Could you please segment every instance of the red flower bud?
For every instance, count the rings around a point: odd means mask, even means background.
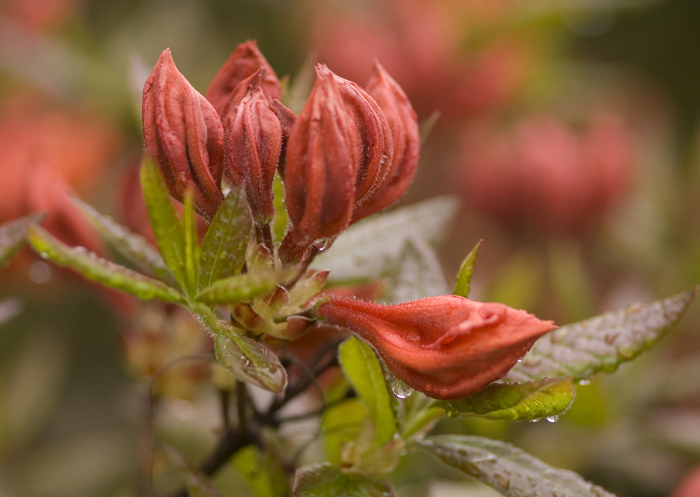
[[[364,201],[357,206],[353,216],[353,222],[379,211],[389,206],[399,199],[407,189],[413,178],[418,164],[420,140],[417,116],[404,92],[379,63],[375,62],[372,74],[367,85],[367,92],[377,103],[386,117],[393,137],[393,149],[391,155],[392,159],[386,168],[386,177],[383,183]]]
[[[527,312],[510,308],[502,304],[475,302],[462,297],[450,295],[420,299],[409,303],[387,306],[339,297],[332,297],[315,309],[316,315],[325,323],[348,328],[361,336],[375,347],[393,373],[404,382],[434,398],[449,400],[460,399],[480,391],[492,382],[504,376],[529,349],[539,337],[557,327],[550,321],[542,321]]]
[[[175,66],[168,48],[160,56],[144,87],[142,120],[146,152],[158,162],[171,195],[181,201],[187,189],[193,189],[195,204],[202,215],[212,218],[222,200],[221,183],[223,167],[223,128],[216,112],[209,102],[193,88]]]
[[[280,99],[280,83],[274,71],[257,47],[256,42],[250,40],[239,45],[215,76],[206,93],[206,98],[214,107],[220,116],[225,116],[233,91],[241,82],[255,73],[260,69],[264,70],[263,78],[259,86],[268,97]],[[244,92],[248,85],[244,83]]]
[[[280,123],[268,97],[266,97],[260,87],[249,87],[245,96],[236,108],[231,108],[224,120],[224,128],[226,137],[225,170],[233,185],[245,184],[247,197],[255,221],[262,225],[270,222],[274,216],[272,185],[282,145],[282,131]]]
[[[287,210],[293,226],[280,249],[282,258],[288,261],[298,260],[302,251],[316,240],[335,237],[348,226],[353,213],[355,197],[355,179],[360,166],[362,143],[355,120],[347,111],[335,76],[325,66],[319,65],[316,69],[317,79],[308,101],[292,127],[288,143],[285,182]]]

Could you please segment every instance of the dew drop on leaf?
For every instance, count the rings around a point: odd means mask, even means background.
[[[554,415],[552,416],[547,416],[546,419],[548,422],[553,423],[557,422],[559,420],[559,416],[558,415]]]

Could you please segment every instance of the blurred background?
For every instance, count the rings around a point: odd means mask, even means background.
[[[375,57],[406,90],[420,120],[433,128],[423,148],[418,174],[401,206],[444,193],[459,196],[464,204],[441,256],[445,271],[452,279],[464,257],[480,238],[484,240],[474,280],[474,299],[503,302],[564,324],[635,302],[650,301],[687,290],[700,280],[700,4],[695,0],[243,0],[0,0],[0,223],[36,211],[48,212],[47,227],[64,240],[103,253],[105,248],[66,194],[72,192],[139,232],[149,236],[135,171],[143,147],[140,126],[141,87],[161,51],[170,46],[178,68],[201,93],[238,43],[253,38],[279,75],[295,75],[309,58],[326,63],[335,73],[364,85]],[[210,345],[196,323],[172,308],[149,306],[92,286],[71,273],[48,265],[25,249],[0,276],[0,497],[133,495],[150,434],[142,432],[151,392],[158,403],[157,436],[186,441],[195,453],[210,445],[218,420],[206,363],[199,360]],[[555,466],[570,468],[621,496],[656,497],[669,495],[700,461],[700,309],[696,305],[662,345],[613,374],[580,386],[576,403],[557,423],[507,424],[448,419],[439,429],[506,439]],[[455,495],[451,484],[426,484],[428,476],[452,477],[408,461],[395,475],[405,486],[402,495]]]

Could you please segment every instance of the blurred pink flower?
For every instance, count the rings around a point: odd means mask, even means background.
[[[700,466],[697,466],[690,471],[688,473],[672,494],[671,497],[696,497],[700,495]]]

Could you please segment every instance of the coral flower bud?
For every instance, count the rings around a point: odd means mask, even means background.
[[[280,249],[281,255],[288,263],[300,259],[300,251],[319,239],[337,237],[348,225],[353,213],[355,197],[355,180],[361,160],[362,144],[354,118],[347,112],[334,75],[324,66],[320,65],[316,68],[317,78],[309,99],[292,127],[288,143],[285,182],[287,209],[293,226]]]
[[[260,225],[269,223],[274,215],[272,185],[275,171],[280,155],[282,144],[282,130],[281,125],[268,97],[266,97],[260,87],[249,87],[245,96],[236,108],[232,107],[224,120],[224,128],[226,137],[225,168],[227,174],[234,185],[245,184],[247,197],[255,220]]]
[[[264,93],[271,98],[280,99],[280,83],[277,75],[257,47],[256,42],[250,40],[239,45],[214,77],[206,93],[206,98],[214,107],[220,116],[225,116],[234,89],[247,78],[256,73],[259,69],[263,69],[264,75],[260,85]],[[247,84],[244,84],[243,89],[247,88]]]
[[[399,199],[407,189],[413,178],[418,164],[420,140],[417,116],[404,92],[379,63],[375,62],[372,74],[367,85],[367,91],[374,99],[382,110],[388,122],[393,138],[392,158],[386,169],[386,177],[384,183],[368,198],[356,207],[352,222],[356,221],[381,210],[389,206]]]
[[[427,298],[403,304],[386,306],[342,297],[332,297],[316,306],[315,314],[325,323],[350,329],[372,344],[382,357],[391,371],[402,381],[434,398],[449,400],[460,399],[480,391],[492,382],[504,376],[529,349],[539,337],[557,327],[550,321],[542,321],[525,311],[513,309],[501,304],[475,302],[462,297],[451,295]]]
[[[222,200],[221,183],[223,168],[223,151],[224,139],[223,128],[219,118],[211,104],[193,88],[175,66],[168,48],[160,56],[144,87],[142,120],[146,152],[158,162],[171,195],[181,201],[187,189],[193,189],[195,204],[202,215],[212,218]]]

